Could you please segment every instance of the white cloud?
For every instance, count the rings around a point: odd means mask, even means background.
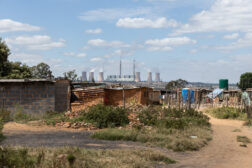
[[[192,33],[199,32],[233,32],[235,31],[248,32],[252,31],[252,1],[250,0],[216,0],[209,10],[204,10],[190,18],[190,19],[189,23],[185,24],[175,31],[174,34]]]
[[[98,28],[96,29],[89,29],[85,31],[87,34],[98,34],[102,33],[102,29]]]
[[[196,42],[196,41],[191,39],[187,37],[176,37],[172,38],[166,38],[160,39],[148,40],[144,43],[148,45],[159,46],[175,46],[182,45],[191,44],[195,44]]]
[[[88,55],[85,53],[79,53],[69,52],[65,52],[64,55],[66,56],[70,56],[80,58],[86,57]]]
[[[167,38],[159,39],[149,40],[145,41],[146,46],[147,44],[147,49],[150,51],[168,51],[172,50],[172,47],[175,46],[186,45],[191,44],[195,44],[198,42],[187,37],[175,37],[173,38]]]
[[[119,19],[117,23],[116,22],[116,26],[120,27],[131,28],[162,28],[173,27],[177,27],[178,25],[178,23],[174,20],[168,20],[164,17],[161,17],[155,20],[148,19],[144,18],[132,18],[126,17],[128,18],[123,18]]]
[[[226,36],[225,34],[224,39],[231,39],[229,40],[233,39],[237,39],[239,37],[239,33],[235,33],[227,35]]]
[[[243,48],[250,47],[252,46],[252,33],[247,33],[243,36],[245,37],[240,38],[236,41],[234,42],[229,45],[217,47],[217,49],[222,50],[230,50]]]
[[[144,8],[127,9],[125,8],[107,9],[103,9],[91,10],[84,13],[80,16],[80,19],[87,21],[91,21],[108,20],[115,20],[120,18],[131,17],[141,16],[152,13],[151,12],[151,8],[146,8],[142,7]]]
[[[10,60],[13,61],[19,61],[28,65],[32,66],[44,61],[42,56],[37,54],[21,53],[14,53],[10,55]]]
[[[20,22],[14,21],[10,19],[3,19],[1,20],[0,21],[0,33],[10,32],[23,31],[37,31],[41,29],[41,28],[37,26],[33,26],[28,24],[25,24]]]
[[[53,42],[50,36],[42,35],[35,35],[33,36],[20,36],[12,38],[6,38],[5,40],[7,44],[12,45],[18,45],[25,46],[27,49],[32,50],[48,50],[53,48],[57,48],[64,47],[65,45],[65,41],[62,39],[59,40],[55,42],[54,40]]]
[[[130,47],[130,45],[120,41],[113,41],[109,42],[102,39],[92,39],[94,40],[90,40],[88,41],[88,45],[89,45],[97,47],[111,47],[115,48],[126,47]]]
[[[98,62],[104,60],[102,58],[96,57],[95,58],[91,58],[90,61],[93,62]]]

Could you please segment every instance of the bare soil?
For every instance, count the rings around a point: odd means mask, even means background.
[[[252,144],[247,144],[247,147],[240,147],[241,143],[236,140],[237,135],[246,136],[252,140],[252,128],[243,126],[243,121],[215,119],[211,117],[210,123],[211,121],[213,132],[213,140],[209,142],[209,145],[196,152],[180,152],[180,153],[160,148],[151,148],[154,150],[159,150],[166,153],[171,158],[179,162],[177,164],[169,165],[167,166],[171,168],[252,168]],[[2,145],[35,147],[42,146],[52,147],[67,146],[75,146],[98,149],[133,148],[149,148],[140,143],[117,141],[112,141],[94,140],[89,137],[91,132],[82,130],[66,129],[43,126],[32,126],[10,122],[10,123],[5,124],[3,132],[7,138],[4,140]],[[236,129],[242,130],[240,132],[232,132]]]

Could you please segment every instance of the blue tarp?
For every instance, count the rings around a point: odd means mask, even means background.
[[[218,89],[220,88],[213,90],[214,91],[210,93],[206,96],[212,99],[216,99],[215,98],[223,93],[223,89]]]
[[[183,103],[186,103],[188,100],[188,94],[190,90],[190,103],[194,103],[194,91],[187,88],[183,88],[185,89],[182,89],[182,93]]]

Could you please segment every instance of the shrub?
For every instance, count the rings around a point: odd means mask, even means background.
[[[0,118],[0,143],[4,138],[4,137],[2,133],[2,131],[4,123],[1,117]]]
[[[237,142],[241,142],[246,144],[247,143],[251,143],[251,141],[248,137],[244,136],[237,136]]]
[[[115,107],[100,105],[95,105],[97,106],[92,106],[85,115],[85,119],[94,124],[99,128],[105,128],[112,127],[123,126],[129,123],[128,114],[129,114],[128,110],[120,107]]]
[[[250,120],[244,121],[246,122],[242,125],[247,126],[251,127],[252,125],[252,119],[248,119]]]
[[[15,122],[25,122],[33,120],[32,119],[32,115],[30,114],[29,114],[22,112],[16,112],[13,116]]]
[[[28,155],[28,151],[27,149],[13,150],[15,149],[0,148],[0,167],[8,167],[12,168],[17,167],[25,167],[29,168],[31,167],[35,167],[35,158]]]
[[[140,122],[144,124],[145,125],[152,126],[157,124],[157,120],[160,112],[161,110],[154,108],[152,107],[154,106],[150,106],[141,110],[139,115],[138,115]]]
[[[0,112],[0,119],[1,117],[3,121],[6,122],[11,121],[10,111],[9,111],[5,109],[1,109]]]
[[[210,109],[205,112],[207,112],[211,114],[215,117],[221,119],[236,119],[245,120],[246,118],[246,113],[242,110],[232,107],[223,107],[219,108],[216,108]]]

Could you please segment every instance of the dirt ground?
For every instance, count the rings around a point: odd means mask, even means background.
[[[171,158],[179,162],[173,165],[169,165],[170,168],[252,168],[252,144],[248,144],[247,148],[238,146],[241,144],[235,140],[237,135],[246,136],[252,140],[252,128],[242,126],[243,122],[234,120],[224,120],[211,118],[210,123],[211,121],[213,132],[213,140],[205,147],[199,151],[195,152],[182,152],[184,153],[173,152],[169,150],[158,148],[151,148],[154,150],[161,150],[166,153]],[[54,147],[61,146],[76,146],[90,148],[103,149],[126,148],[149,148],[140,143],[117,141],[119,142],[97,140],[91,139],[89,136],[91,132],[80,130],[59,129],[45,126],[30,126],[23,124],[19,124],[11,122],[6,124],[3,131],[7,138],[3,141],[3,145],[31,146],[29,147],[44,146]],[[242,132],[232,132],[236,129],[240,129]]]

